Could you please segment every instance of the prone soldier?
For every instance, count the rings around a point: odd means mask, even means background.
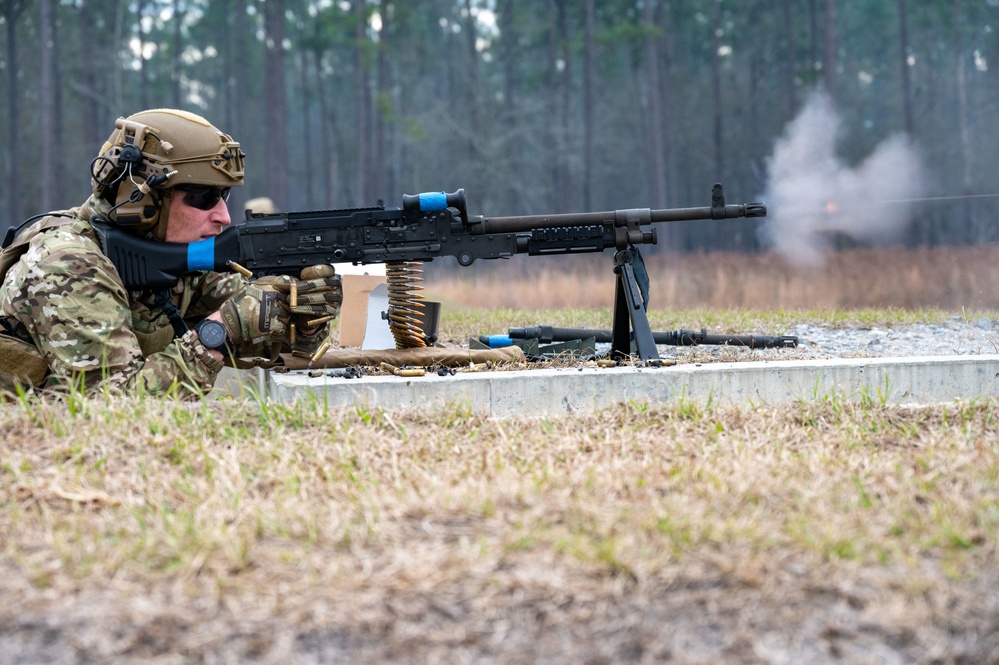
[[[238,143],[197,114],[171,109],[154,109],[116,120],[114,131],[91,165],[92,195],[79,207],[32,217],[7,237],[0,261],[0,389],[11,390],[17,385],[47,389],[66,388],[76,380],[85,391],[105,390],[115,394],[173,394],[194,399],[210,391],[224,363],[243,368],[273,364],[281,351],[314,352],[326,338],[329,322],[338,315],[342,297],[341,281],[330,266],[314,266],[303,271],[303,279],[279,275],[250,282],[238,273],[199,271],[181,276],[171,288],[128,291],[114,264],[102,251],[92,224],[100,221],[146,238],[169,243],[195,243],[219,235],[231,222],[226,202],[231,187],[243,185],[243,153]]]

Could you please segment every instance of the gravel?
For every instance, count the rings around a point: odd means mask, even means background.
[[[846,328],[807,324],[800,324],[779,333],[797,336],[800,340],[797,348],[775,349],[752,349],[722,346],[677,347],[671,346],[659,346],[660,355],[664,358],[675,358],[678,362],[720,360],[728,361],[884,357],[999,354],[999,321],[983,318],[969,322],[958,315],[941,324],[921,324],[899,327]]]

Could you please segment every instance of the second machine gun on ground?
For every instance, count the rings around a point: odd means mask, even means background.
[[[468,216],[464,190],[403,196],[403,208],[374,207],[337,210],[247,214],[246,219],[230,226],[217,237],[190,244],[175,244],[149,241],[107,224],[97,228],[103,249],[117,267],[126,287],[131,290],[171,287],[180,275],[199,270],[230,271],[238,264],[258,275],[296,275],[302,268],[323,263],[387,264],[390,301],[389,322],[399,348],[425,345],[420,326],[420,296],[412,293],[424,262],[451,255],[464,267],[480,259],[508,258],[517,254],[540,255],[573,254],[615,249],[613,270],[617,277],[612,340],[612,356],[631,356],[632,343],[642,361],[660,358],[647,317],[648,279],[638,246],[658,243],[655,223],[766,217],[766,208],[762,203],[726,204],[721,184],[713,185],[711,206],[654,210],[646,208],[596,212],[500,217]]]

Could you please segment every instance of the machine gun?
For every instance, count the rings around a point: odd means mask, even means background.
[[[571,254],[615,249],[614,271],[617,276],[612,349],[614,355],[629,356],[633,337],[638,355],[645,361],[659,358],[647,317],[648,281],[638,246],[657,243],[657,231],[653,223],[764,217],[767,209],[762,203],[726,204],[721,184],[713,185],[711,206],[657,210],[643,209],[511,217],[469,216],[463,190],[403,196],[402,208],[380,206],[337,210],[273,213],[247,213],[245,220],[231,225],[217,237],[189,244],[166,243],[148,240],[108,224],[95,224],[104,253],[112,260],[128,290],[159,289],[173,286],[181,275],[199,270],[230,271],[240,265],[258,275],[296,274],[304,267],[324,263],[387,264],[391,307],[394,284],[398,305],[388,317],[410,336],[419,318],[418,297],[407,293],[423,262],[451,255],[464,267],[480,259],[507,258],[517,254],[540,255]]]

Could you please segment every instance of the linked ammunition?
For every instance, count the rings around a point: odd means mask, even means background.
[[[424,308],[423,295],[413,292],[424,290],[418,283],[423,281],[422,274],[423,263],[418,261],[392,262],[386,264],[388,299],[387,320],[398,349],[427,347],[426,336],[419,324],[424,320],[421,312]]]

